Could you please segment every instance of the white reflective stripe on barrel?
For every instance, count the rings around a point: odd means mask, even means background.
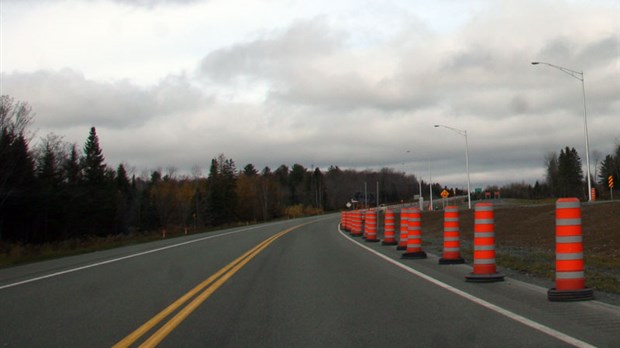
[[[494,232],[475,232],[475,238],[493,238],[495,234]]]
[[[493,258],[491,259],[476,259],[474,260],[474,264],[482,265],[485,264],[495,264],[495,259]]]
[[[582,219],[578,218],[574,219],[556,219],[556,225],[559,226],[568,226],[581,225],[582,221]]]
[[[583,259],[583,253],[581,252],[579,253],[556,253],[556,260],[579,260]]]
[[[556,243],[581,243],[583,239],[581,235],[577,236],[560,236],[556,237]]]
[[[585,275],[583,271],[568,272],[564,272],[558,271],[560,272],[556,272],[556,279],[580,279],[584,278],[584,274]]]
[[[562,209],[565,208],[580,208],[580,203],[579,201],[575,201],[573,202],[557,202],[556,204],[556,208]]]

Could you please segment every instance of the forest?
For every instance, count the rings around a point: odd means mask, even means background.
[[[95,127],[90,127],[82,147],[64,142],[61,136],[47,133],[32,149],[29,128],[33,120],[33,112],[28,103],[14,100],[11,96],[1,96],[0,104],[0,242],[36,244],[95,236],[171,231],[194,232],[208,227],[227,226],[318,214],[344,209],[349,201],[366,202],[372,206],[381,203],[413,202],[421,183],[424,199],[428,201],[431,190],[436,199],[444,188],[456,195],[467,195],[466,191],[442,186],[438,183],[429,184],[411,175],[387,167],[377,171],[342,169],[335,164],[323,171],[319,168],[306,168],[302,164],[282,165],[274,169],[267,167],[260,169],[249,163],[239,169],[235,162],[223,154],[210,160],[208,175],[204,176],[196,169],[192,175],[178,175],[174,168],[152,170],[148,175],[137,176],[129,170],[129,164],[119,164],[116,168],[107,166]],[[546,159],[547,173],[545,182],[508,184],[501,187],[487,187],[488,191],[500,191],[503,198],[536,199],[567,196],[588,197],[578,152],[567,147],[558,154],[549,154]],[[616,184],[620,175],[620,144],[614,153],[605,156],[598,167],[596,185],[603,195],[607,192],[608,176],[613,176]],[[479,199],[480,193],[473,193],[473,199]]]

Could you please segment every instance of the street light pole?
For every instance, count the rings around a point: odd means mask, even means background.
[[[422,175],[418,176],[420,177],[416,177],[417,180],[419,185],[419,203],[420,211],[423,211],[423,200],[422,185],[421,180],[422,182]],[[430,201],[432,206],[432,188],[431,189],[431,195],[429,198]],[[429,180],[431,180],[430,175],[430,160],[429,163]],[[410,153],[412,152],[411,150],[407,150],[406,153]],[[431,185],[432,186],[432,182]]]
[[[585,143],[586,157],[587,175],[588,195],[590,203],[592,200],[592,193],[590,173],[589,148],[589,144],[587,122],[586,96],[585,91],[585,87],[584,76],[583,72],[580,72],[552,64],[544,62],[532,62],[531,65],[537,65],[542,64],[559,70],[576,79],[581,81],[582,87],[583,104],[584,112],[584,125]]]
[[[434,127],[442,127],[453,131],[465,137],[466,147],[465,151],[466,161],[467,183],[468,206],[469,209],[471,209],[471,199],[470,176],[469,170],[468,147],[468,140],[467,131],[443,125],[436,124],[438,125],[434,125]]]
[[[432,175],[430,161],[429,162],[429,202],[429,211],[433,211],[433,202],[432,185]]]

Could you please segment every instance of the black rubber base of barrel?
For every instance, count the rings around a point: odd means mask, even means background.
[[[406,250],[406,246],[399,246],[398,245],[397,250]]]
[[[389,242],[384,241],[383,240],[382,245],[397,245],[398,243],[397,241]]]
[[[423,259],[427,258],[427,254],[423,251],[418,251],[420,252],[414,252],[406,253],[402,254],[401,259]]]
[[[499,273],[485,274],[478,274],[470,273],[469,275],[465,277],[467,282],[473,282],[482,283],[493,282],[504,281],[504,275]]]
[[[466,262],[465,261],[463,258],[459,258],[451,259],[440,258],[438,263],[442,265],[458,264],[462,264]]]
[[[373,243],[380,242],[380,240],[378,239],[365,239],[365,242],[369,243]]]
[[[549,301],[558,302],[566,302],[579,301],[594,300],[594,294],[592,289],[588,288],[581,289],[577,290],[556,290],[556,288],[548,289],[548,297]]]

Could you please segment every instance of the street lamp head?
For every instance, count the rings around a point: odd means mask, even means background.
[[[537,65],[540,63],[538,62],[531,62],[532,65]]]
[[[440,125],[436,125],[438,124],[434,125],[434,127],[440,127]]]

